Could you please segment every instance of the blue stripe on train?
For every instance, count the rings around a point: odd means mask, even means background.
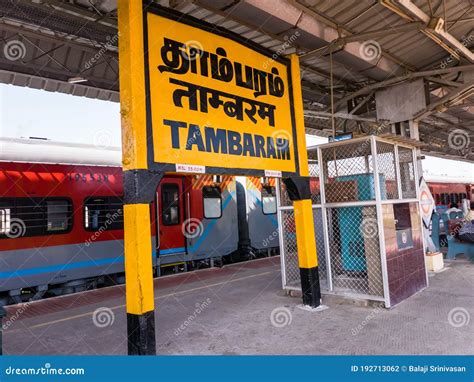
[[[90,267],[106,265],[120,263],[124,263],[124,255],[118,257],[93,260],[85,261],[66,264],[59,264],[51,266],[45,267],[33,268],[17,270],[16,271],[0,272],[0,278],[6,278],[26,276],[36,275],[36,274],[53,272]]]
[[[160,252],[159,255],[165,255],[169,254],[180,253],[185,252],[185,248],[184,247],[180,247],[178,248],[160,249],[159,252]]]
[[[45,273],[56,272],[66,270],[77,269],[115,264],[124,263],[124,255],[116,257],[78,262],[65,264],[58,264],[50,266],[25,269],[13,271],[0,272],[0,279],[5,279],[14,277],[29,276]],[[152,254],[153,258],[156,256],[156,252],[153,248]]]

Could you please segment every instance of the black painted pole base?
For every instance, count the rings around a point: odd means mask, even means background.
[[[300,268],[300,272],[302,291],[303,304],[311,307],[316,308],[321,305],[321,293],[319,279],[318,266],[311,268]]]
[[[128,355],[156,355],[155,323],[154,314],[154,310],[140,315],[138,315],[127,313],[127,326],[128,348]]]

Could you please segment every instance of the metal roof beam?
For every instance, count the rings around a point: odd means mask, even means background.
[[[294,1],[288,0],[247,0],[244,2],[240,2],[239,5],[250,6],[270,16],[276,20],[280,20],[294,26],[296,28],[319,41],[323,44],[328,44],[340,37],[339,30],[325,22],[321,22],[321,16],[319,16],[312,10]],[[347,66],[347,61],[356,59],[357,62],[351,63],[352,71],[357,71],[357,66],[363,68],[365,76],[378,80],[403,71],[403,67],[408,68],[409,66],[392,57],[388,57],[385,52],[376,60],[363,54],[365,47],[360,43],[356,41],[347,44],[343,49],[333,56],[333,59],[339,63]],[[235,16],[237,5],[231,9]],[[409,70],[414,70],[410,66]]]
[[[443,74],[454,73],[464,71],[474,71],[474,64],[469,64],[471,65],[466,65],[448,68],[425,71],[410,73],[406,75],[392,78],[388,80],[374,83],[352,93],[342,98],[342,99],[335,103],[335,109],[339,106],[343,105],[349,100],[353,98],[370,92],[373,90],[384,87],[396,84],[396,83],[417,78],[438,75]]]
[[[190,1],[197,6],[201,7],[222,17],[227,20],[230,20],[255,30],[256,26],[250,23],[245,20],[235,17],[232,13],[227,13],[219,9],[212,7],[207,3],[205,3],[201,0],[194,0]],[[317,69],[312,66],[307,64],[303,62],[300,62],[300,65],[303,76],[306,71],[327,79],[331,78],[330,77],[330,73],[321,69]],[[275,34],[266,30],[263,26],[259,26],[258,29],[259,32],[275,40],[279,41],[283,44],[288,43],[281,34]],[[340,76],[334,75],[335,80],[348,86],[351,85],[347,80]],[[180,10],[179,8],[180,2],[173,8]],[[298,48],[304,51],[304,47],[298,47]],[[186,4],[186,0],[185,2],[182,4]]]
[[[309,16],[315,21],[322,23],[326,27],[334,30],[337,37],[340,37],[340,32],[344,33],[348,36],[355,34],[351,29],[338,24],[333,20],[319,13],[295,0],[285,0],[297,9],[303,12]],[[405,70],[414,71],[417,69],[399,59],[392,54],[385,51],[381,50],[382,57],[378,60],[376,67],[377,67],[392,74],[396,72],[396,70],[393,65],[397,65],[404,68]],[[355,42],[354,44],[348,46],[344,50],[355,56],[368,62],[373,65],[373,61],[367,60],[360,56],[359,52],[361,51],[359,43]],[[392,65],[392,69],[388,69],[386,65]],[[336,38],[336,37],[331,39],[327,39],[327,43]],[[258,2],[260,0],[254,0]]]
[[[357,116],[352,114],[339,112],[340,113],[334,113],[334,117],[343,119],[359,121],[364,122],[377,122],[375,118],[370,118]],[[333,116],[330,112],[318,111],[308,110],[304,110],[305,116],[310,116],[308,117],[314,116],[327,117],[329,118]]]
[[[345,44],[355,42],[364,41],[393,34],[402,33],[414,30],[418,30],[424,25],[420,22],[411,22],[399,26],[395,26],[391,28],[384,28],[365,32],[357,34],[353,34],[345,36],[339,37],[332,41],[324,47],[312,50],[301,55],[303,57],[308,57],[317,54],[318,57],[329,54],[330,51],[334,52],[339,50],[343,48]]]
[[[30,1],[20,1],[0,0],[0,15],[2,19],[14,21],[35,26],[40,29],[44,29],[94,41],[104,44],[108,44],[107,36],[111,37],[117,34],[117,29],[108,25],[100,24],[91,20],[85,22],[84,18],[60,10],[53,13],[50,7]]]
[[[414,116],[414,121],[419,121],[423,119],[433,113],[439,110],[443,111],[448,108],[452,102],[458,102],[470,96],[474,95],[474,81],[460,87],[443,97],[427,106],[426,109]]]
[[[452,87],[459,87],[463,85],[463,83],[461,83],[453,81],[446,80],[442,78],[440,78],[429,76],[430,77],[426,77],[426,80],[440,85]]]
[[[459,41],[450,33],[445,30],[445,19],[438,17],[431,17],[410,0],[393,0],[400,7],[402,12],[408,13],[408,17],[424,23],[427,26],[423,29],[426,35],[451,54],[458,57],[460,53],[471,62],[474,62],[474,53],[469,50],[463,43]],[[389,9],[394,10],[391,6],[387,6],[387,1],[383,4]]]

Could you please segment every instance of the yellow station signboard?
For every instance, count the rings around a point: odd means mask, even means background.
[[[274,176],[286,176],[298,174],[298,155],[292,88],[290,60],[247,42],[240,37],[217,27],[188,17],[178,17],[170,11],[152,7],[145,12],[145,73],[147,92],[147,135],[149,168],[165,171],[247,174]]]

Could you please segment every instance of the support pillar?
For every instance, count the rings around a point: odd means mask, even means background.
[[[299,61],[297,55],[291,55],[291,67],[293,99],[295,112],[295,120],[297,132],[298,146],[298,163],[300,176],[291,177],[284,180],[289,197],[294,202],[294,209],[298,258],[300,272],[303,304],[316,309],[321,303],[321,295],[319,279],[317,251],[316,247],[314,223],[309,179],[309,171],[306,144],[304,122]]]
[[[142,1],[118,0],[119,68],[123,163],[124,175],[124,236],[128,351],[128,355],[156,355],[154,311],[154,299],[150,213],[149,204],[153,199],[161,174],[153,174],[148,170],[147,149],[146,114],[145,78],[144,70],[143,23]]]
[[[155,336],[154,303],[153,275],[149,204],[129,204],[124,206],[124,232],[125,254],[126,298],[128,351],[129,355],[156,355]]]
[[[419,129],[419,122],[414,120],[409,120],[410,134],[411,138],[419,141],[420,140]],[[419,181],[423,175],[422,162],[421,158],[422,154],[421,153],[421,149],[417,148],[416,151],[417,171],[418,169],[417,178],[417,182],[420,182]]]
[[[311,197],[310,199],[309,177],[292,177],[284,180],[289,197],[293,201],[296,231],[297,250],[302,292],[303,304],[315,308],[321,304],[321,295],[318,268],[318,263],[314,227],[314,222]]]
[[[150,204],[154,198],[159,183],[164,174],[145,170],[126,170],[124,174],[124,237],[126,294],[128,355],[156,355],[154,304],[154,297],[152,247],[150,217]]]

